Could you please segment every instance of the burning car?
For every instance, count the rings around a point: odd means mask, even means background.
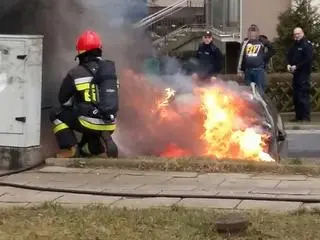
[[[213,83],[204,87],[195,87],[193,93],[183,94],[177,95],[175,90],[169,88],[165,89],[164,99],[159,103],[160,110],[162,117],[168,120],[177,114],[185,124],[192,117],[198,117],[200,124],[198,130],[202,134],[193,141],[201,142],[201,151],[198,155],[214,157],[218,159],[246,159],[268,161],[280,161],[279,154],[286,137],[282,120],[276,109],[268,97],[259,93],[254,83],[249,86],[241,86],[236,83],[231,81],[225,82],[214,79]],[[175,145],[171,143],[167,150],[161,155],[168,157],[178,155],[192,155]]]
[[[168,158],[198,156],[216,159],[250,160],[257,161],[279,161],[279,154],[285,140],[286,136],[281,118],[276,109],[268,97],[259,93],[254,84],[250,86],[242,86],[234,81],[225,81],[217,79],[203,87],[192,83],[191,77],[187,80],[188,76],[182,76],[176,85],[171,83],[166,85],[156,84],[157,80],[148,80],[148,76],[134,74],[131,70],[123,78],[129,81],[123,81],[122,109],[119,124],[119,141],[127,149],[126,155],[154,155]],[[182,90],[176,86],[187,85],[188,80],[190,88]]]

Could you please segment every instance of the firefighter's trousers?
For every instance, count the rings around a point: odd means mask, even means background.
[[[111,136],[114,130],[115,125],[99,125],[99,126],[89,123],[85,121],[79,120],[79,115],[75,109],[69,108],[59,108],[51,112],[50,116],[50,120],[53,125],[53,131],[55,135],[60,149],[68,149],[74,146],[78,145],[80,151],[88,155],[97,155],[101,154],[105,152],[105,150],[103,142],[112,140]],[[74,130],[82,134],[82,140],[78,143]],[[106,136],[104,136],[106,141],[102,141],[103,133],[107,132]]]

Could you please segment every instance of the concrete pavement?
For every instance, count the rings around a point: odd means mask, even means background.
[[[22,206],[31,206],[46,202],[52,202],[61,204],[65,206],[82,206],[90,204],[101,203],[107,206],[114,207],[142,208],[155,207],[168,207],[174,205],[189,207],[211,208],[237,210],[248,209],[262,209],[280,211],[296,210],[302,208],[309,208],[320,207],[320,203],[306,203],[310,200],[316,200],[320,202],[320,178],[297,175],[243,174],[226,174],[214,173],[202,174],[190,172],[167,172],[108,169],[95,170],[91,169],[76,169],[60,167],[44,167],[44,168],[23,173],[0,178],[0,183],[4,182],[39,187],[61,188],[68,190],[94,191],[99,193],[110,192],[125,194],[154,194],[153,198],[141,197],[109,196],[98,196],[87,194],[77,194],[62,192],[39,191],[0,186],[0,207],[17,205]],[[269,198],[269,201],[261,200],[250,200],[250,198]],[[223,197],[226,199],[210,199],[211,196]]]

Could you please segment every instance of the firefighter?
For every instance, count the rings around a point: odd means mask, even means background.
[[[111,136],[116,127],[116,117],[118,109],[118,82],[114,62],[102,59],[102,42],[100,37],[95,31],[85,31],[78,37],[76,47],[79,64],[68,72],[61,85],[58,97],[61,107],[51,112],[50,119],[53,124],[53,131],[56,137],[60,150],[56,157],[67,158],[76,157],[80,155],[85,156],[105,154],[106,152],[109,157],[117,157],[118,149]],[[74,131],[82,133],[82,138],[79,144]]]
[[[265,79],[265,72],[268,63],[270,59],[275,53],[275,51],[271,43],[265,38],[259,34],[259,29],[256,25],[252,24],[248,30],[248,39],[245,40],[242,46],[238,67],[238,73],[240,76],[244,73],[245,80],[248,85],[252,82],[256,83],[262,95],[264,93],[266,80]]]
[[[293,74],[292,89],[293,87],[293,100],[295,108],[296,117],[291,121],[310,121],[310,110],[311,106],[310,95],[311,88],[310,83],[310,77],[312,69],[313,49],[312,43],[306,39],[303,30],[300,28],[295,28],[293,32],[295,43],[290,49],[287,56],[288,65],[287,66],[288,71]]]
[[[213,37],[211,32],[210,31],[206,31],[203,36],[202,41],[202,42],[199,46],[196,55],[196,57],[198,61],[198,68],[196,72],[197,73],[193,75],[204,81],[212,79],[211,78],[211,77],[220,73],[221,73],[223,65],[223,55],[221,51],[213,42]]]

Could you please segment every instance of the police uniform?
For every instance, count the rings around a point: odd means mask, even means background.
[[[83,155],[96,155],[106,152],[101,136],[105,132],[109,133],[104,138],[106,144],[114,144],[111,135],[116,127],[116,115],[118,108],[118,84],[114,62],[101,59],[101,50],[96,48],[97,46],[89,44],[89,49],[78,56],[80,61],[79,65],[70,70],[64,79],[60,88],[59,95],[59,101],[62,107],[53,111],[50,115],[50,119],[53,124],[53,131],[56,137],[59,147],[61,150],[59,157],[75,157],[79,152]],[[104,99],[105,104],[110,111],[107,115],[101,113],[97,105],[98,93],[97,85],[92,83],[95,71],[102,75],[107,82],[108,99]],[[82,138],[79,145],[73,130],[82,133]],[[84,33],[83,42],[88,43],[87,39],[92,39],[89,32],[89,37],[88,33]]]
[[[271,43],[265,38],[260,37],[257,39],[248,39],[244,41],[242,48],[242,53],[239,66],[239,70],[245,72],[245,79],[247,84],[254,82],[260,89],[263,94],[265,87],[265,70],[270,59],[275,53],[274,49]]]
[[[310,92],[311,88],[310,83],[310,77],[312,69],[313,49],[312,43],[308,40],[306,38],[302,38],[300,41],[296,41],[289,51],[287,56],[288,64],[292,66],[296,66],[296,69],[293,73],[293,79],[292,83],[293,93],[293,99],[296,115],[296,120],[300,121],[303,120],[310,121],[310,107],[311,109]]]
[[[223,55],[219,48],[211,41],[210,44],[201,43],[198,48],[196,55],[197,60],[198,59],[199,63],[199,67],[197,73],[200,78],[203,79],[209,78],[216,74],[220,73],[222,69],[223,59]],[[209,31],[207,31],[204,36],[211,37],[212,37],[212,33]]]

